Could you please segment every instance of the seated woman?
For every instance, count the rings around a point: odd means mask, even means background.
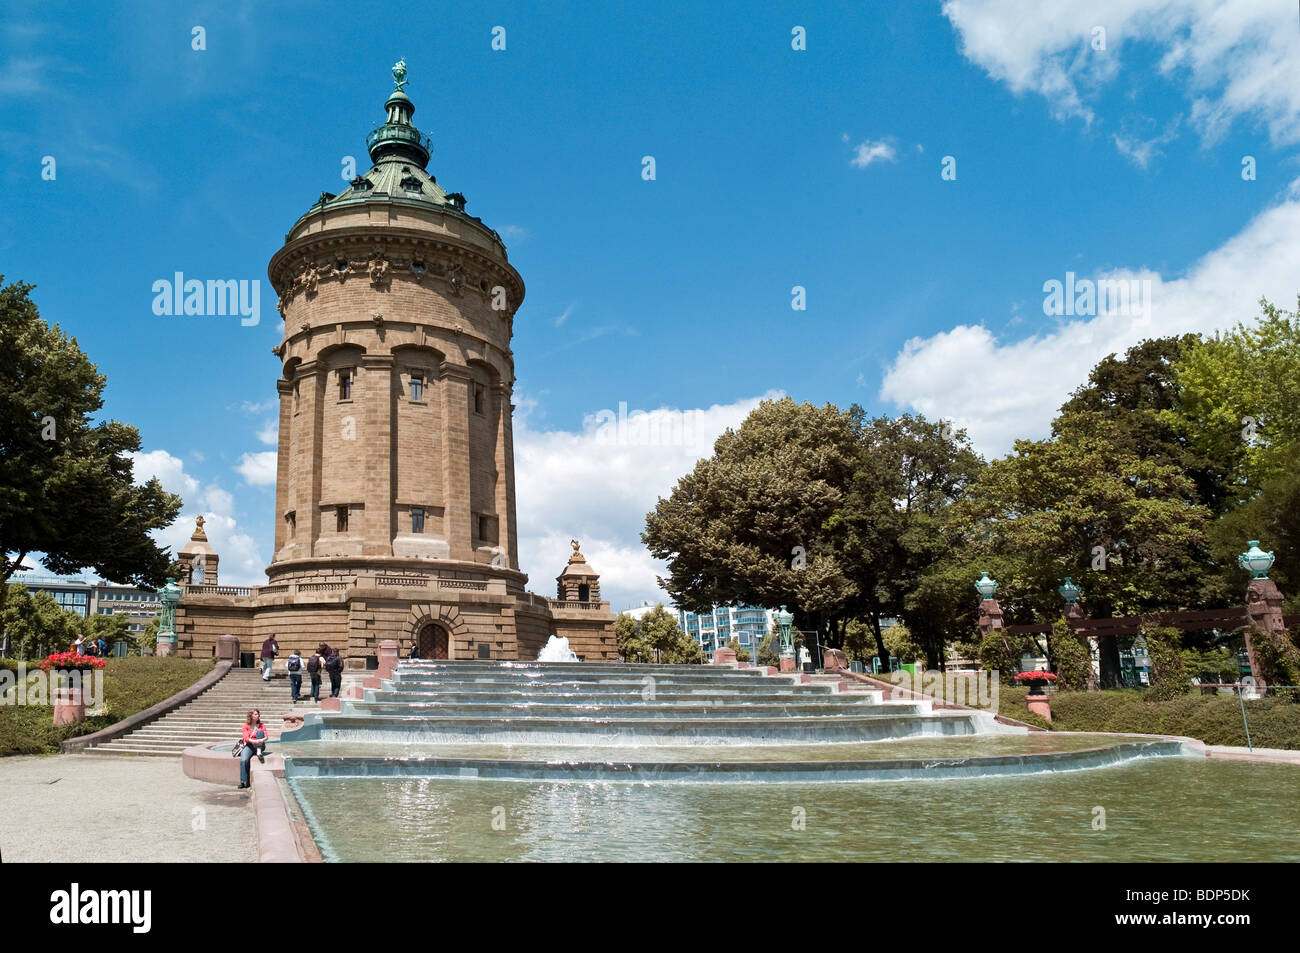
[[[265,751],[267,739],[267,732],[260,718],[260,711],[255,708],[249,710],[245,723],[242,728],[242,749],[240,753],[240,789],[250,787],[249,765],[252,757],[256,755],[260,763],[265,763]]]

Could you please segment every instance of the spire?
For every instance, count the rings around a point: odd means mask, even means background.
[[[431,140],[421,134],[411,121],[415,108],[413,103],[405,93],[407,70],[405,60],[401,59],[392,68],[395,87],[385,104],[386,121],[367,136],[367,145],[372,162],[377,163],[386,158],[392,158],[415,163],[422,169],[426,169],[432,150]]]

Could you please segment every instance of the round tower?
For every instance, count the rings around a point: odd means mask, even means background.
[[[281,360],[275,550],[268,572],[271,583],[346,576],[353,571],[429,572],[501,579],[511,591],[524,591],[518,564],[512,431],[512,322],[525,290],[498,234],[467,212],[464,195],[447,192],[427,169],[433,146],[411,121],[416,108],[405,92],[405,63],[393,67],[395,87],[385,103],[386,119],[366,137],[373,166],[339,195],[324,194],[292,227],[268,267],[285,328],[275,352]]]

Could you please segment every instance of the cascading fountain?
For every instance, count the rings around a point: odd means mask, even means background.
[[[999,722],[986,710],[937,707],[929,699],[887,700],[883,692],[849,683],[733,666],[411,660],[336,713],[310,713],[301,729],[281,737],[287,778],[326,857],[345,860],[373,856],[359,829],[379,837],[368,818],[375,815],[459,842],[463,834],[444,828],[445,812],[486,810],[483,803],[529,813],[537,836],[545,827],[538,815],[570,810],[575,799],[586,804],[583,815],[554,823],[583,826],[629,796],[626,782],[634,782],[636,809],[657,816],[677,799],[703,804],[682,785],[728,803],[834,801],[853,811],[858,802],[830,792],[900,790],[897,785],[825,782],[905,782],[908,795],[954,789],[939,782],[956,779],[978,785],[1065,785],[1092,805],[1098,796],[1077,779],[1097,776],[1092,767],[1190,761],[1196,747],[1177,738],[1037,732]],[[621,831],[629,820],[616,810],[608,821]],[[444,848],[426,843],[421,849],[440,857]],[[513,856],[550,856],[541,848]],[[937,795],[943,811],[956,803]],[[487,849],[474,839],[471,854]],[[563,639],[547,647],[558,654]]]

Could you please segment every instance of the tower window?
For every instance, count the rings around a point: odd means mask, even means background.
[[[478,535],[480,540],[489,541],[490,517],[482,515],[478,516]]]
[[[340,506],[336,508],[336,529],[340,534],[348,531],[349,521],[348,506]]]
[[[422,375],[416,374],[412,374],[410,378],[410,401],[421,401],[423,398],[424,379]]]
[[[344,370],[339,372],[339,400],[349,400],[352,398],[353,378],[353,370]]]
[[[288,512],[285,517],[288,537],[291,539],[294,537],[296,529],[296,516],[295,512]]]
[[[485,391],[483,385],[476,382],[473,386],[473,408],[475,413],[484,414]]]
[[[412,533],[424,533],[424,508],[414,507],[411,510]]]

